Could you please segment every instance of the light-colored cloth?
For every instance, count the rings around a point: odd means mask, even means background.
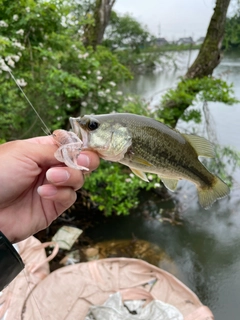
[[[203,305],[195,294],[181,282],[169,273],[160,269],[141,260],[124,258],[110,258],[72,265],[61,268],[51,273],[37,285],[29,296],[24,306],[25,311],[21,320],[30,320],[37,319],[36,312],[41,312],[41,317],[46,320],[74,320],[72,319],[84,320],[91,306],[100,305],[104,304],[108,299],[110,295],[120,291],[123,300],[144,300],[146,305],[155,300],[159,300],[167,304],[174,306],[183,316],[183,320],[214,320],[213,315],[209,309]]]
[[[144,301],[140,300],[126,301],[123,304],[121,295],[118,291],[117,293],[110,295],[109,299],[101,306],[91,306],[87,316],[86,316],[85,320],[149,320],[183,320],[183,315],[173,306],[157,300],[152,301],[144,307]]]
[[[21,257],[25,265],[25,267],[11,283],[1,292],[0,297],[0,320],[20,320],[21,316],[24,311],[24,305],[26,300],[31,293],[34,287],[42,280],[49,275],[49,261],[54,258],[58,251],[58,245],[53,242],[42,243],[37,239],[32,236],[25,240],[18,243],[14,245],[15,249],[17,250]],[[52,254],[47,258],[44,248],[49,246],[53,246],[54,248]],[[35,318],[31,319],[34,320]]]

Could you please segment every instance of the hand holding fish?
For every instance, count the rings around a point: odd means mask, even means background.
[[[75,202],[76,198],[76,190],[82,187],[84,180],[83,171],[71,169],[62,164],[53,156],[57,149],[54,139],[50,136],[10,142],[0,145],[0,179],[1,183],[0,194],[0,229],[12,243],[22,240],[35,233],[45,228],[55,219]],[[96,153],[85,151],[78,157],[77,162],[79,166],[88,168],[90,172],[99,166],[99,159]]]

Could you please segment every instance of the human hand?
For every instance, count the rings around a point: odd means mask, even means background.
[[[0,145],[0,179],[1,183],[0,190],[0,229],[12,243],[20,241],[45,228],[62,213],[74,203],[76,199],[76,190],[82,187],[84,180],[84,176],[82,171],[73,169],[66,166],[55,159],[54,152],[58,149],[51,136],[28,139],[10,142]],[[97,154],[89,151],[83,151],[78,158],[78,164],[89,168],[90,172],[98,167],[99,161]]]

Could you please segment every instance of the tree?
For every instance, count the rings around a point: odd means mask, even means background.
[[[134,74],[138,73],[142,73],[148,70],[153,70],[160,61],[160,56],[162,56],[162,52],[159,52],[152,50],[147,51],[146,48],[154,37],[147,29],[147,27],[143,25],[133,17],[128,14],[121,15],[113,11],[112,11],[110,20],[105,32],[104,39],[102,44],[107,47],[117,56],[119,61],[130,69]]]
[[[142,24],[135,19],[129,14],[120,15],[113,11],[112,12],[110,21],[105,33],[105,39],[103,44],[107,46],[112,50],[128,48],[139,53],[139,49],[144,47],[151,38],[151,36],[146,27],[142,26]]]
[[[97,112],[106,113],[116,110],[123,104],[124,98],[118,90],[116,84],[124,79],[129,79],[131,75],[127,68],[120,64],[116,56],[111,53],[109,49],[100,46],[95,51],[90,48],[85,48],[82,42],[82,33],[77,31],[78,27],[81,32],[84,21],[82,7],[76,6],[76,1],[61,1],[57,0],[45,1],[34,1],[22,0],[21,2],[15,1],[0,0],[0,28],[1,32],[0,39],[0,84],[1,88],[0,103],[0,139],[9,140],[42,134],[41,125],[38,119],[7,72],[6,67],[11,69],[20,86],[24,88],[25,93],[51,131],[57,128],[66,128],[69,116],[78,116],[83,108],[88,113]],[[81,26],[76,18],[81,18]]]
[[[92,18],[92,21],[86,24],[84,28],[84,43],[86,47],[91,45],[95,50],[98,44],[99,46],[102,42],[105,30],[109,22],[110,17],[112,8],[116,0],[95,0],[93,3],[89,2],[89,5],[87,10],[86,13],[88,15]]]
[[[230,0],[217,0],[215,8],[209,25],[205,39],[201,47],[198,55],[196,59],[192,65],[189,69],[185,77],[189,79],[196,78],[203,78],[201,77],[212,75],[214,69],[217,67],[221,60],[221,51],[225,28],[226,16]]]
[[[225,35],[224,39],[223,44],[224,49],[228,50],[231,49],[239,48],[240,46],[240,10],[238,10],[238,12],[231,17],[226,19]]]
[[[198,55],[196,59],[188,70],[186,74],[175,90],[170,90],[163,98],[161,108],[159,112],[159,117],[164,118],[169,125],[175,127],[178,120],[184,113],[185,111],[192,103],[197,94],[203,90],[208,91],[212,86],[218,89],[222,86],[221,85],[225,86],[227,84],[218,80],[210,79],[211,83],[209,83],[209,79],[206,78],[212,75],[213,71],[221,61],[221,50],[225,27],[227,10],[230,2],[230,0],[216,0],[215,8],[207,32],[204,42],[202,45]],[[236,100],[230,99],[231,103],[232,103]],[[206,80],[204,83],[204,76]]]

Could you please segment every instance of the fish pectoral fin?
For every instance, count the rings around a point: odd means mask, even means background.
[[[165,186],[165,187],[171,191],[175,191],[177,187],[178,181],[179,180],[167,178],[162,178],[160,177],[161,180]]]
[[[138,156],[134,155],[132,155],[131,160],[132,162],[136,164],[140,164],[145,166],[152,167],[153,165],[151,163],[144,159]]]
[[[205,138],[194,135],[188,134],[182,134],[184,137],[191,145],[195,150],[197,152],[198,156],[214,158],[214,152],[213,145],[206,139]]]
[[[144,181],[149,182],[149,181],[146,175],[143,171],[136,169],[130,167],[130,168],[133,173]]]

